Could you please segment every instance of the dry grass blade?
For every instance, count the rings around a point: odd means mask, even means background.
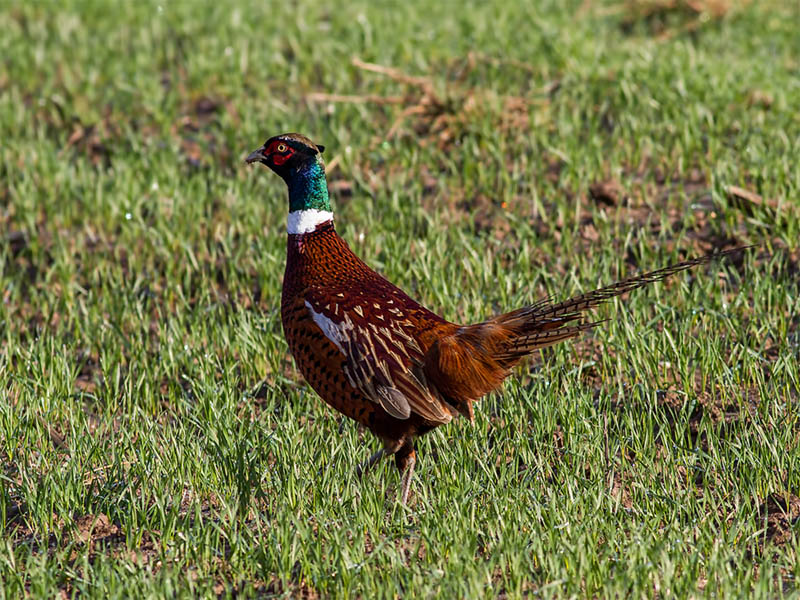
[[[409,88],[404,95],[383,96],[374,94],[350,95],[316,92],[307,95],[306,99],[311,102],[337,102],[359,104],[397,105],[404,107],[395,116],[385,135],[372,141],[371,147],[407,133],[413,133],[422,146],[432,142],[444,149],[461,137],[471,122],[489,116],[496,121],[498,130],[507,132],[523,130],[530,120],[528,115],[531,104],[542,105],[541,98],[534,100],[516,96],[498,96],[487,90],[459,85],[468,72],[476,67],[476,63],[507,64],[529,71],[533,70],[532,66],[521,62],[495,58],[471,52],[457,77],[440,92],[436,92],[433,77],[410,75],[397,68],[366,62],[355,56],[351,61],[354,66],[365,71],[384,76]],[[556,82],[543,90],[545,94],[549,94],[560,85]],[[413,119],[412,124],[408,126],[409,119]]]
[[[766,209],[776,216],[782,211],[792,213],[796,212],[796,207],[791,204],[785,203],[781,206],[776,200],[764,197],[759,194],[743,188],[733,185],[725,186],[725,191],[730,201],[751,216],[756,208]]]
[[[321,103],[327,102],[336,103],[350,103],[357,104],[364,103],[387,104],[400,104],[404,102],[406,98],[398,96],[362,95],[352,95],[332,94],[317,92],[305,95],[307,101]]]
[[[383,75],[387,76],[396,81],[425,89],[429,93],[433,93],[433,85],[431,79],[427,77],[416,76],[412,76],[405,73],[396,68],[363,61],[357,57],[353,57],[352,64],[358,68]]]

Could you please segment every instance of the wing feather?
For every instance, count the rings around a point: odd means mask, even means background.
[[[367,320],[371,312],[375,312],[374,304],[355,304],[351,306],[330,301],[330,295],[325,299],[306,294],[305,303],[313,320],[320,328],[325,336],[333,342],[347,359],[344,370],[349,383],[395,418],[408,419],[413,412],[435,423],[447,423],[453,418],[437,389],[428,381],[423,372],[424,356],[420,345],[406,330],[414,329],[412,324],[398,316],[399,311],[381,311],[381,326]]]

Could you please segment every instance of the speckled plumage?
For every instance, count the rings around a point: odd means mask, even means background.
[[[392,357],[396,372],[411,364],[422,365],[425,353],[442,327],[448,327],[447,322],[418,304],[359,260],[329,223],[318,228],[314,233],[288,236],[287,259],[281,302],[281,313],[285,336],[299,369],[314,390],[335,409],[365,426],[378,436],[392,453],[398,450],[407,439],[451,419],[452,415],[431,390],[429,399],[421,393],[416,409],[398,428],[398,420],[384,408],[375,389],[388,380],[376,363]],[[350,321],[353,325],[352,348],[346,347],[344,352],[326,336],[314,320],[310,310],[324,315],[334,322]],[[358,341],[358,332],[362,333],[362,340],[383,338],[383,342]],[[390,338],[401,341],[405,349],[397,348]],[[387,336],[382,331],[395,331]],[[375,382],[368,374],[376,375]]]
[[[406,501],[415,462],[414,439],[460,414],[473,419],[473,402],[499,387],[515,365],[536,350],[575,336],[599,323],[575,323],[584,312],[610,299],[736,250],[697,258],[617,283],[558,303],[542,301],[473,325],[452,324],[419,304],[360,260],[335,230],[333,220],[326,217],[330,207],[325,186],[321,148],[300,134],[285,134],[272,138],[248,157],[247,162],[262,162],[283,177],[289,187],[290,211],[314,211],[313,216],[322,215],[311,231],[288,235],[286,267],[281,302],[281,315],[285,336],[300,372],[321,398],[336,410],[365,426],[383,442],[383,450],[368,461],[368,468],[383,454],[394,455],[398,469],[403,473],[402,502]]]

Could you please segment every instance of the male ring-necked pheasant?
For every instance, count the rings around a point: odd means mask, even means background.
[[[287,260],[281,302],[281,315],[285,336],[300,372],[322,399],[338,411],[364,425],[382,441],[384,446],[365,463],[368,470],[383,454],[393,455],[402,477],[401,501],[405,504],[416,459],[414,439],[460,414],[473,420],[473,402],[499,387],[515,365],[534,351],[572,337],[600,322],[575,323],[583,312],[619,295],[737,250],[700,257],[647,273],[556,303],[545,300],[473,325],[456,325],[426,309],[359,259],[335,230],[322,157],[323,147],[296,133],[275,136],[247,157],[246,163],[260,162],[279,174],[288,185],[289,199]]]

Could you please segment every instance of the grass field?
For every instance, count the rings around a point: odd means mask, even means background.
[[[467,597],[798,597],[800,509],[800,160],[800,6],[791,2],[636,1],[443,4],[362,2],[334,9],[313,2],[67,2],[0,3],[0,598],[33,597]],[[325,145],[338,231],[366,261],[428,306],[454,321],[469,322],[554,294],[558,299],[690,256],[746,244],[762,246],[735,259],[695,270],[613,302],[594,314],[611,321],[575,342],[546,350],[477,407],[475,425],[459,419],[419,440],[417,474],[408,508],[395,502],[400,478],[389,460],[361,481],[353,470],[379,443],[324,405],[297,374],[282,335],[278,311],[285,243],[286,192],[282,181],[262,168],[247,168],[242,159],[269,136],[296,130]]]

